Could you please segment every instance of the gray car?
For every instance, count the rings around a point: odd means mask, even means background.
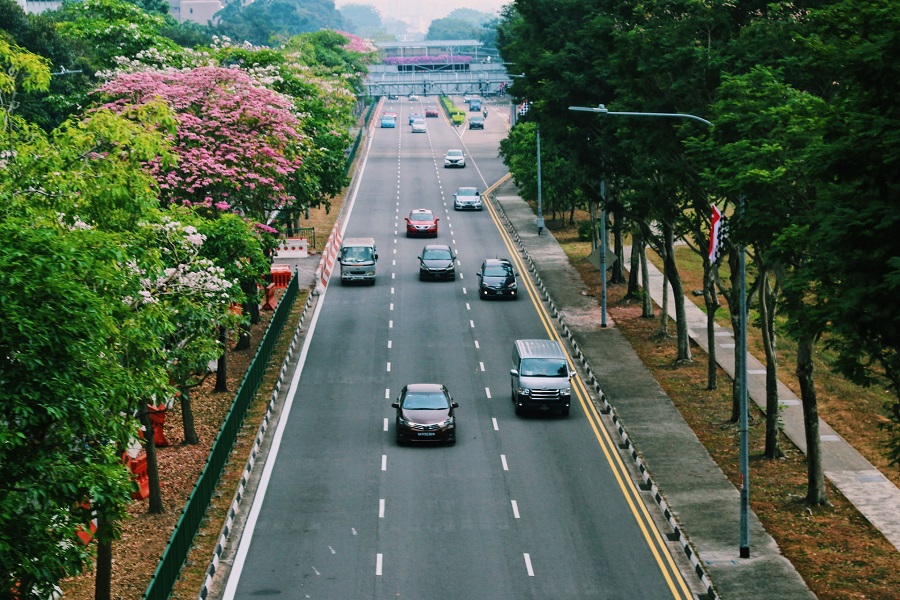
[[[434,279],[456,280],[455,261],[456,256],[448,245],[425,245],[419,258],[420,266],[419,280]]]
[[[459,187],[454,194],[454,210],[483,210],[483,200],[477,188],[473,187]]]

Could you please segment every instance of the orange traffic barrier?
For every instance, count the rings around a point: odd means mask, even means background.
[[[262,307],[263,310],[274,310],[277,303],[275,297],[275,290],[277,286],[273,283],[268,285],[265,289],[265,301]]]
[[[126,465],[136,477],[136,481],[139,489],[132,494],[132,498],[136,500],[141,500],[149,497],[149,477],[147,472],[148,466],[146,452],[142,450],[134,460],[127,452],[123,454],[123,461]]]
[[[290,281],[292,276],[292,272],[289,265],[277,264],[273,264],[270,270],[273,284],[279,288],[286,288]]]
[[[76,535],[81,543],[86,546],[89,544],[97,530],[97,520],[95,516],[89,523],[89,530],[85,530],[83,526],[79,525],[76,531]],[[91,504],[87,500],[80,504],[85,509],[91,509]]]
[[[148,408],[150,420],[153,426],[154,434],[154,444],[158,447],[165,447],[171,445],[165,434],[164,427],[166,420],[166,414],[167,408],[164,403],[156,406],[147,404]]]

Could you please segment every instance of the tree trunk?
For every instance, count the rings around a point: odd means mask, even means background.
[[[630,262],[629,275],[627,285],[627,290],[625,296],[626,299],[639,299],[641,291],[639,283],[639,279],[641,274],[640,265],[640,248],[641,240],[639,227],[634,227],[632,233],[632,248],[630,258]]]
[[[716,267],[706,261],[704,268],[704,299],[707,316],[707,342],[709,350],[708,353],[708,373],[707,390],[717,390],[717,361],[716,356],[717,352],[715,330],[715,316],[720,305],[718,298],[716,286]]]
[[[614,252],[617,259],[611,266],[611,275],[610,284],[615,285],[626,284],[626,279],[624,273],[624,244],[622,232],[622,226],[625,222],[624,212],[620,203],[616,202],[616,207],[612,212],[614,218],[612,227]]]
[[[666,277],[671,285],[676,312],[677,352],[676,362],[690,362],[692,359],[689,340],[685,309],[685,299],[682,286],[675,261],[674,242],[674,232],[670,223],[664,223],[663,227],[665,239],[666,251],[665,265]]]
[[[184,435],[183,444],[195,445],[199,443],[199,438],[196,431],[191,401],[189,395],[189,391],[186,387],[181,389],[180,402]]]
[[[228,392],[227,375],[227,331],[224,326],[220,326],[219,333],[219,340],[222,353],[218,360],[215,385],[214,391],[219,392]]]
[[[649,280],[648,261],[646,253],[647,246],[643,235],[641,235],[639,251],[640,253],[640,259],[642,283],[643,292],[642,295],[642,318],[655,318],[652,298],[649,289],[650,284]]]
[[[735,373],[732,386],[732,411],[730,419],[730,423],[737,423],[740,418],[740,406],[741,402],[740,395],[739,377],[737,374],[741,373],[746,356],[742,356],[740,335],[742,317],[739,313],[741,287],[740,282],[739,252],[729,252],[728,256],[730,271],[731,292],[729,302],[731,323],[735,345],[734,353]]]
[[[760,268],[759,302],[761,329],[766,356],[766,434],[764,456],[770,459],[779,458],[784,456],[779,444],[779,406],[777,370],[776,336],[774,331],[775,301],[770,285],[767,270]]]
[[[111,587],[113,555],[112,551],[113,535],[112,523],[107,520],[101,507],[98,507],[97,518],[97,529],[95,536],[97,544],[95,584],[95,600],[112,600]]]
[[[163,514],[165,511],[162,501],[157,457],[154,439],[154,430],[148,407],[145,404],[140,412],[140,419],[144,427],[145,444],[144,448],[146,453],[149,490],[149,499],[148,514]]]
[[[812,356],[814,343],[814,338],[804,333],[798,338],[797,357],[797,369],[796,373],[801,390],[801,396],[803,409],[807,455],[808,484],[806,502],[810,505],[830,505],[827,496],[822,459],[819,430],[819,419],[817,405],[817,399],[814,385]]]

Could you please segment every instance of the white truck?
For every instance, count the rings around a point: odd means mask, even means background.
[[[341,284],[353,282],[369,282],[374,286],[376,274],[376,263],[378,258],[377,249],[373,238],[348,238],[343,241],[338,258],[340,266]]]

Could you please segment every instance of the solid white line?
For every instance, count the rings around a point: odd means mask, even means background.
[[[534,572],[532,566],[530,557],[529,553],[524,553],[524,557],[526,565],[527,572],[529,576],[533,577],[534,576]]]
[[[382,460],[381,469],[382,471],[386,471],[387,465],[387,457],[386,455],[382,455]]]
[[[495,431],[499,431],[499,428],[498,423],[496,418],[492,418],[493,428]]]
[[[382,574],[382,567],[383,555],[379,552],[376,557],[376,576],[381,576]]]
[[[379,502],[379,515],[378,513],[379,518],[384,518],[385,512],[385,499],[380,499]]]
[[[487,387],[485,387],[486,398],[491,399],[491,393],[489,388]]]
[[[500,456],[503,470],[508,472],[508,467],[507,460],[505,455],[501,454]]]
[[[520,517],[518,509],[517,503],[515,500],[511,500],[511,503],[514,516],[515,519],[519,519]]]

